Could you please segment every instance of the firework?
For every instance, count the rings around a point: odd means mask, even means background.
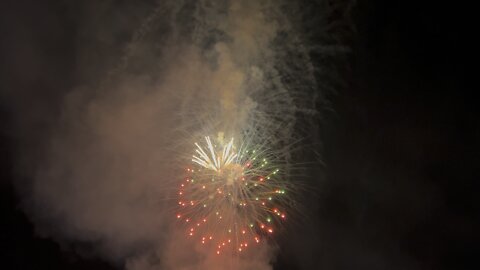
[[[286,217],[284,210],[285,194],[285,183],[280,169],[275,166],[275,158],[269,151],[262,146],[253,146],[243,143],[238,149],[235,145],[233,138],[225,143],[221,137],[212,142],[211,137],[205,137],[205,146],[195,142],[196,149],[192,159],[192,164],[186,170],[186,178],[180,183],[177,219],[185,225],[187,237],[194,238],[200,241],[202,245],[212,246],[218,255],[226,250],[240,252],[256,244],[273,234]]]

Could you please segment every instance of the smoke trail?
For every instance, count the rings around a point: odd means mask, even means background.
[[[292,10],[298,10],[295,4],[279,1],[240,1],[205,0],[201,1],[166,1],[156,6],[140,24],[123,54],[116,55],[120,62],[103,79],[93,80],[90,72],[82,78],[100,82],[84,84],[70,91],[64,98],[60,120],[51,133],[47,148],[38,161],[31,188],[28,192],[27,210],[43,233],[59,240],[63,239],[94,243],[101,254],[119,263],[126,262],[126,269],[269,269],[274,250],[266,244],[246,257],[232,259],[214,257],[212,252],[203,251],[180,236],[180,232],[172,226],[171,197],[183,158],[188,155],[196,138],[224,132],[226,137],[240,137],[247,132],[255,142],[267,143],[288,166],[292,161],[292,145],[302,135],[297,119],[310,117],[316,113],[317,94],[313,68],[298,25],[291,23]],[[87,56],[91,49],[86,49],[78,55]],[[120,16],[131,11],[130,7],[125,7]]]

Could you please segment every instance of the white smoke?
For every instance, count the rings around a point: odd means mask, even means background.
[[[46,235],[59,240],[93,242],[101,254],[131,270],[162,269],[270,269],[275,249],[264,244],[251,254],[236,258],[221,258],[199,248],[183,237],[173,225],[172,207],[176,204],[172,194],[175,190],[182,159],[190,154],[194,139],[224,131],[229,136],[241,137],[244,132],[250,132],[258,142],[266,142],[280,154],[287,164],[291,162],[291,146],[300,135],[296,130],[298,116],[311,117],[316,111],[315,83],[312,65],[298,25],[291,22],[295,5],[287,1],[225,0],[177,1],[163,1],[149,12],[125,6],[116,16],[126,16],[126,25],[129,12],[146,17],[136,20],[137,26],[122,54],[117,49],[97,61],[117,62],[113,68],[84,70],[86,58],[90,57],[94,48],[85,47],[79,51],[79,75],[85,83],[70,91],[63,101],[60,121],[50,133],[47,149],[35,163],[34,181],[27,195],[26,207],[40,230]],[[103,42],[115,44],[109,37],[109,33],[100,29],[93,35]],[[97,10],[86,9],[86,14],[101,14],[92,17],[98,19],[103,11],[116,8],[107,5],[99,6]],[[97,28],[93,20],[82,29],[87,32]],[[107,74],[104,78],[94,79],[98,73]]]

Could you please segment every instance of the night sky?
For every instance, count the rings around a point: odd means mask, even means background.
[[[477,76],[473,41],[476,37],[473,12],[474,8],[458,3],[443,4],[438,1],[359,1],[352,7],[349,15],[334,15],[350,20],[351,27],[345,30],[345,42],[352,50],[347,56],[343,55],[336,65],[342,82],[336,85],[336,92],[328,92],[329,105],[319,123],[325,175],[316,197],[318,207],[309,227],[313,234],[301,234],[280,241],[279,253],[273,269],[480,269],[479,250],[480,203],[478,162],[480,154],[478,108],[473,81]],[[32,131],[47,129],[58,110],[57,105],[62,92],[78,83],[74,78],[76,61],[77,13],[66,1],[7,1],[0,2],[0,90],[1,152],[0,191],[0,260],[2,269],[123,269],[95,255],[94,243],[64,242],[60,244],[37,233],[27,214],[22,210],[18,188],[24,182],[15,171],[18,155],[27,148],[32,154],[43,137],[20,146],[21,134],[15,132],[20,117],[27,117]],[[302,245],[305,237],[315,238],[319,245]],[[29,109],[19,115],[16,103],[28,104]]]

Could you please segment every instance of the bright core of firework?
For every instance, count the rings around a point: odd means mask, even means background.
[[[192,159],[192,164],[186,169],[187,173],[180,186],[177,219],[186,225],[186,236],[196,238],[204,245],[214,247],[217,254],[228,251],[240,252],[250,246],[258,243],[266,237],[272,234],[277,226],[287,217],[282,208],[283,203],[287,201],[281,197],[286,196],[284,183],[279,169],[266,158],[273,157],[266,148],[243,145],[238,148],[234,145],[233,138],[226,144],[221,137],[213,142],[209,136],[205,138],[206,146],[195,143],[196,149]]]
[[[206,154],[201,146],[197,143],[194,144],[198,147],[197,148],[196,152],[202,157],[200,158],[194,155],[192,161],[205,168],[214,170],[215,172],[219,172],[222,168],[226,168],[233,160],[237,155],[237,154],[232,151],[233,141],[233,137],[227,145],[223,147],[222,156],[217,156],[216,154],[210,138],[208,136],[204,138],[207,140],[208,149],[210,152],[210,157]]]

